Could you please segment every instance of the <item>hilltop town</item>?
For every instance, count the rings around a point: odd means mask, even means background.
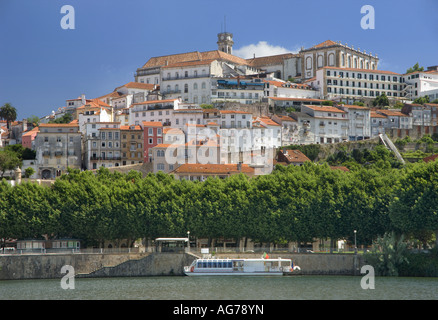
[[[0,148],[17,144],[34,151],[34,159],[23,160],[22,172],[31,166],[31,177],[38,179],[56,179],[69,169],[94,170],[101,168],[136,168],[148,172],[167,172],[179,179],[203,180],[210,176],[226,177],[236,173],[243,173],[249,176],[269,174],[276,163],[299,165],[309,159],[299,151],[282,151],[281,147],[292,145],[333,144],[383,137],[391,147],[389,138],[420,137],[437,134],[438,96],[438,66],[422,68],[417,65],[404,74],[378,69],[379,59],[377,55],[339,42],[328,40],[295,53],[244,59],[233,55],[233,33],[224,32],[217,35],[217,49],[204,52],[197,51],[152,57],[136,70],[133,81],[109,90],[101,96],[89,98],[85,93],[72,93],[72,97],[66,97],[65,106],[47,115],[39,115],[37,121],[11,119],[0,121]]]

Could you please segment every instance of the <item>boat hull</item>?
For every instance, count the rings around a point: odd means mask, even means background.
[[[190,276],[283,276],[283,272],[227,272],[185,272],[185,275]]]

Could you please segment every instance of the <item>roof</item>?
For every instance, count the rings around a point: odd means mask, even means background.
[[[261,117],[257,119],[265,125],[270,126],[281,126],[281,125],[269,118],[268,118]]]
[[[72,123],[63,124],[51,123],[42,123],[44,124],[40,124],[39,127],[47,127],[45,128],[52,127],[65,128],[74,127],[78,127],[78,124]]]
[[[315,111],[329,112],[340,113],[346,113],[346,112],[335,107],[331,106],[327,106],[309,105],[304,105],[304,106],[309,108]]]
[[[142,123],[144,127],[163,127],[162,123],[161,122],[149,121],[143,121]]]
[[[370,113],[370,117],[373,118],[386,118],[386,116],[378,113],[375,111],[371,111]]]
[[[281,121],[287,121],[296,122],[296,120],[288,116],[280,115],[276,115],[277,118]],[[273,120],[275,121],[274,118]]]
[[[340,170],[346,172],[350,171],[347,167],[343,166],[331,166],[329,167],[333,170]]]
[[[149,90],[154,90],[156,85],[155,84],[151,84],[136,82],[130,82],[126,84],[116,88],[114,91],[118,91],[116,90],[119,89],[123,87],[130,88],[142,89]]]
[[[302,163],[306,161],[311,161],[305,154],[298,150],[284,150],[284,153],[283,151],[279,151],[280,154],[286,159],[287,163]]]
[[[317,48],[321,48],[330,46],[339,45],[339,44],[331,40],[327,40],[325,41],[310,48],[310,49],[315,48],[315,49]]]
[[[297,56],[297,54],[290,53],[286,53],[286,54],[275,55],[269,56],[259,57],[247,59],[245,60],[249,63],[248,64],[254,67],[260,67],[270,65],[282,64],[284,59],[292,58],[293,57]]]
[[[433,155],[423,158],[423,161],[427,163],[427,162],[434,161],[437,159],[438,159],[438,154],[434,154],[436,155]]]
[[[147,62],[142,68],[163,67],[165,66],[188,62],[212,60],[223,60],[235,63],[241,65],[248,65],[248,62],[244,59],[221,51],[217,50],[202,52],[197,51],[185,53],[168,55],[150,58]]]
[[[403,113],[398,111],[386,110],[377,110],[378,113],[383,114],[386,116],[394,116],[407,117],[409,116]]]
[[[245,173],[254,173],[254,169],[247,164],[241,164],[241,170],[238,169],[238,164],[183,164],[171,173],[184,174],[190,174],[190,173],[194,174],[198,173],[203,174],[236,174],[240,172]]]
[[[349,109],[357,109],[366,110],[370,110],[370,108],[364,106],[352,105],[342,105],[340,106],[345,107]]]
[[[138,125],[123,125],[125,126],[120,126],[120,130],[142,130],[140,126]]]
[[[30,135],[35,134],[39,132],[39,127],[34,127],[33,129],[26,132],[22,134],[22,137],[28,136],[32,136]]]

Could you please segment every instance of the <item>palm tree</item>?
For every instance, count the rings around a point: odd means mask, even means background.
[[[7,121],[7,127],[9,131],[10,129],[10,123],[16,120],[17,116],[17,112],[15,108],[9,103],[5,103],[0,109],[0,119],[3,119]]]

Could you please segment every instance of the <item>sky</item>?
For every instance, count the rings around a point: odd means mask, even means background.
[[[438,65],[438,0],[308,0],[219,0],[159,0],[0,0],[0,106],[10,102],[17,110],[17,121],[34,115],[42,117],[65,105],[66,99],[74,99],[83,94],[88,98],[96,98],[111,92],[117,87],[134,80],[134,72],[152,57],[187,52],[217,50],[217,34],[224,30],[233,33],[233,54],[244,57],[262,56],[299,51],[301,47],[307,48],[327,40],[340,41],[369,52],[376,53],[380,59],[379,69],[403,73],[417,62],[424,67]],[[360,13],[363,5],[371,5],[374,9],[374,29],[361,28],[361,22],[369,12]],[[66,5],[71,6],[75,11],[60,11]],[[74,21],[74,29],[63,29],[61,22],[71,27]]]

